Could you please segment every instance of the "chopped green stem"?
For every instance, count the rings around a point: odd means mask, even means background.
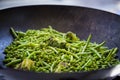
[[[87,46],[88,46],[92,36],[91,37],[91,33],[88,37],[87,41],[84,47],[83,48],[82,53],[86,50]]]
[[[55,53],[59,53],[58,52],[54,47],[50,47],[49,45],[50,50],[51,48]]]
[[[82,69],[88,65],[88,64],[91,60],[90,58],[82,67]]]
[[[11,66],[16,64],[22,61],[20,60],[22,59],[16,59],[18,60],[14,60],[6,64],[6,66]]]
[[[79,54],[91,54],[93,52],[78,52],[80,53],[76,53]]]
[[[65,50],[66,49],[61,49],[57,48],[58,50],[58,51],[68,54],[72,55],[76,58],[78,59],[80,58],[76,55],[78,54],[75,54]]]
[[[15,38],[18,38],[18,36],[13,28],[12,27],[10,28],[12,33]]]
[[[50,69],[51,72],[53,72],[55,64],[56,64],[56,61],[54,61],[51,66]]]
[[[98,48],[104,45],[105,43],[105,41],[104,41],[97,46],[94,48]]]
[[[5,62],[9,62],[14,59],[12,58],[8,58],[3,61]]]
[[[95,53],[100,59],[101,57],[101,56],[98,51],[93,48],[90,48],[91,52],[92,50],[94,54]]]
[[[113,55],[117,52],[118,48],[115,48],[111,50],[106,59],[108,60],[106,61],[109,61],[111,57],[115,57]]]
[[[50,65],[44,61],[42,61],[44,65],[51,67],[50,66]]]
[[[27,58],[29,59],[30,58],[34,55],[42,52],[40,51],[36,51],[32,52],[30,55],[29,54]]]
[[[71,54],[70,61],[73,61],[73,56]]]

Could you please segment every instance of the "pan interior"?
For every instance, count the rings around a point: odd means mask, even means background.
[[[62,32],[72,31],[72,32],[76,33],[79,38],[84,40],[85,39],[87,38],[89,34],[93,34],[91,35],[93,36],[91,41],[99,43],[103,41],[106,41],[106,46],[108,46],[110,48],[114,47],[118,47],[119,50],[120,48],[120,17],[117,15],[110,13],[98,10],[80,7],[66,6],[51,6],[48,5],[44,6],[32,6],[20,7],[2,10],[0,12],[0,65],[3,66],[2,64],[3,58],[4,60],[4,55],[3,55],[5,47],[9,45],[13,40],[12,36],[10,33],[10,27],[12,27],[16,30],[21,31],[25,31],[28,29],[40,29],[44,27],[48,27],[50,25],[55,29]],[[119,51],[117,55],[120,60],[120,56]]]

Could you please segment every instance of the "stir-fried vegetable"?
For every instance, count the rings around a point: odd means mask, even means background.
[[[37,72],[73,72],[84,71],[88,71],[106,68],[109,67],[114,66],[120,63],[120,61],[119,60],[114,58],[116,55],[118,49],[116,48],[114,48],[110,49],[104,46],[105,42],[103,42],[99,44],[90,42],[92,36],[91,33],[88,37],[87,41],[83,40],[81,40],[77,37],[75,33],[71,32],[64,33],[56,31],[57,30],[52,29],[52,27],[48,27],[50,28],[43,28],[39,30],[27,30],[26,32],[16,31],[15,32],[13,28],[11,28],[12,33],[15,38],[14,41],[5,49],[6,57],[4,61],[4,64],[5,62],[6,66],[16,68],[14,69],[31,70]]]

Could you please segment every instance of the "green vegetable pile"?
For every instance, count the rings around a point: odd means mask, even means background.
[[[26,32],[16,31],[15,32],[13,28],[11,28],[11,30],[15,38],[13,42],[5,49],[6,56],[4,62],[5,63],[7,67],[11,67],[15,69],[30,70],[30,71],[41,72],[71,72],[88,71],[101,69],[110,67],[119,64],[120,62],[118,59],[115,59],[116,54],[118,50],[119,49],[115,48],[109,49],[109,48],[104,46],[105,42],[105,41],[99,44],[90,42],[92,36],[90,35],[92,34],[89,35],[87,40],[81,40],[77,37],[75,33],[71,32],[64,33],[56,31],[56,30],[49,26],[49,28],[43,28],[39,30],[27,30]]]

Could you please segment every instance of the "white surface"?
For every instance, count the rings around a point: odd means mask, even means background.
[[[120,74],[120,65],[119,65],[114,68],[112,70],[110,74],[111,77],[114,77],[119,74]],[[119,75],[119,76],[120,76],[120,75]]]

